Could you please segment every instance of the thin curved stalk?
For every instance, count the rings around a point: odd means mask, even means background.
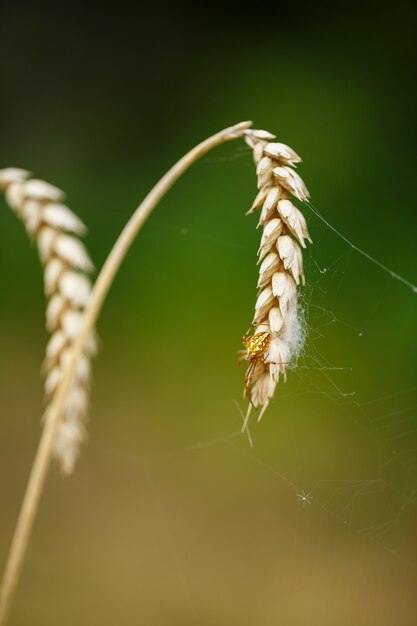
[[[84,350],[86,343],[95,324],[115,276],[131,245],[144,223],[158,203],[181,175],[196,161],[213,148],[227,141],[240,138],[245,130],[251,126],[252,122],[242,122],[217,133],[195,147],[178,161],[162,178],[148,194],[131,217],[113,247],[96,281],[83,316],[83,321],[78,338],[74,345],[68,365],[46,415],[45,424],[28,481],[12,541],[0,590],[0,626],[5,626],[20,574],[24,558],[50,464],[54,439],[60,420],[77,362]]]

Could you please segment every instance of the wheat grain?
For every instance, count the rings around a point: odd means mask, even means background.
[[[250,402],[244,426],[246,428],[252,406],[260,409],[260,420],[274,394],[276,386],[281,375],[285,378],[288,365],[299,354],[303,340],[303,331],[297,299],[297,286],[304,283],[302,248],[306,247],[306,240],[311,242],[305,219],[300,210],[289,200],[289,193],[301,201],[308,200],[309,194],[301,178],[293,168],[302,160],[288,145],[269,141],[275,139],[274,135],[262,130],[246,129],[245,141],[253,150],[259,192],[247,214],[260,210],[259,226],[264,227],[258,252],[260,266],[257,297],[253,322],[255,328],[252,337],[265,332],[269,336],[266,350],[260,355],[252,350],[253,343],[245,339],[244,357],[250,363],[245,378],[245,392]]]
[[[25,170],[14,168],[0,169],[0,189],[4,191],[7,202],[24,223],[28,233],[37,246],[44,269],[45,296],[49,299],[46,311],[46,326],[51,335],[47,347],[43,368],[45,375],[45,388],[47,403],[52,399],[68,362],[74,342],[77,337],[84,309],[90,297],[91,283],[88,274],[94,269],[90,257],[84,245],[77,237],[84,234],[86,229],[81,220],[63,203],[64,195],[60,189],[41,180],[30,178],[30,173]],[[79,453],[80,446],[85,437],[85,424],[88,408],[89,387],[91,375],[90,358],[95,350],[95,340],[92,334],[78,363],[66,401],[62,419],[54,441],[54,455],[65,475],[71,473]]]

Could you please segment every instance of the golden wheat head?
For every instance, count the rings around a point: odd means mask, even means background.
[[[80,219],[63,203],[65,196],[60,189],[44,181],[32,178],[28,171],[16,168],[0,169],[0,189],[4,191],[7,203],[23,222],[30,237],[36,243],[41,261],[44,267],[44,278],[45,294],[48,300],[46,312],[46,326],[51,335],[47,345],[44,365],[46,399],[50,401],[58,385],[71,353],[72,346],[78,334],[83,312],[91,293],[91,282],[88,276],[93,271],[93,265],[86,249],[78,237],[85,234],[86,228]],[[79,453],[81,443],[85,437],[85,424],[88,408],[89,387],[91,376],[90,356],[95,352],[95,340],[92,334],[88,344],[78,363],[59,428],[54,443],[54,455],[64,473],[71,473]]]
[[[248,213],[260,210],[259,226],[263,229],[258,255],[260,265],[257,297],[253,322],[255,340],[245,342],[245,358],[250,362],[246,377],[245,388],[250,402],[247,419],[252,406],[260,409],[260,420],[274,393],[280,375],[286,376],[287,367],[300,351],[303,334],[299,308],[297,304],[297,287],[304,282],[302,251],[306,246],[306,240],[311,242],[305,219],[301,212],[290,200],[290,194],[300,201],[307,201],[309,194],[301,178],[294,168],[302,159],[288,145],[272,141],[276,137],[264,130],[246,129],[245,140],[252,149],[256,170],[259,191]],[[265,348],[259,349],[260,340]]]

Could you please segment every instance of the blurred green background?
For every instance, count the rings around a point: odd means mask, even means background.
[[[417,294],[356,252],[304,206],[314,244],[305,254],[307,286],[302,291],[309,336],[298,368],[290,372],[260,424],[252,424],[253,450],[240,433],[243,371],[235,366],[236,351],[252,317],[256,288],[257,217],[243,217],[256,192],[250,151],[236,141],[212,152],[189,171],[163,201],[138,237],[111,291],[99,322],[100,352],[96,360],[89,439],[73,477],[63,481],[55,469],[49,478],[10,623],[16,625],[116,624],[253,626],[300,625],[408,626],[415,623],[417,439],[416,388]],[[416,165],[415,16],[405,3],[338,6],[324,3],[262,5],[138,3],[132,8],[120,2],[116,7],[13,3],[1,8],[0,39],[2,65],[0,166],[21,166],[66,190],[68,203],[89,226],[87,244],[98,269],[135,206],[168,167],[193,145],[223,127],[247,118],[273,132],[303,155],[302,174],[318,211],[349,240],[413,283],[417,283],[415,180]],[[39,372],[46,340],[41,268],[23,227],[0,199],[0,561],[3,565],[39,435],[43,393]],[[297,494],[312,494],[311,505],[299,506]]]

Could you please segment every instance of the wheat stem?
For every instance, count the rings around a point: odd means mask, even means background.
[[[30,475],[14,534],[0,590],[0,626],[5,626],[18,581],[34,521],[39,504],[51,460],[54,438],[58,427],[77,362],[84,350],[88,339],[116,274],[131,245],[144,223],[160,200],[187,169],[202,156],[215,147],[227,141],[242,137],[244,131],[251,126],[251,122],[242,122],[217,133],[196,146],[176,163],[162,178],[148,194],[131,217],[114,245],[96,281],[86,308],[78,337],[74,344],[70,358],[46,415],[45,424]]]

